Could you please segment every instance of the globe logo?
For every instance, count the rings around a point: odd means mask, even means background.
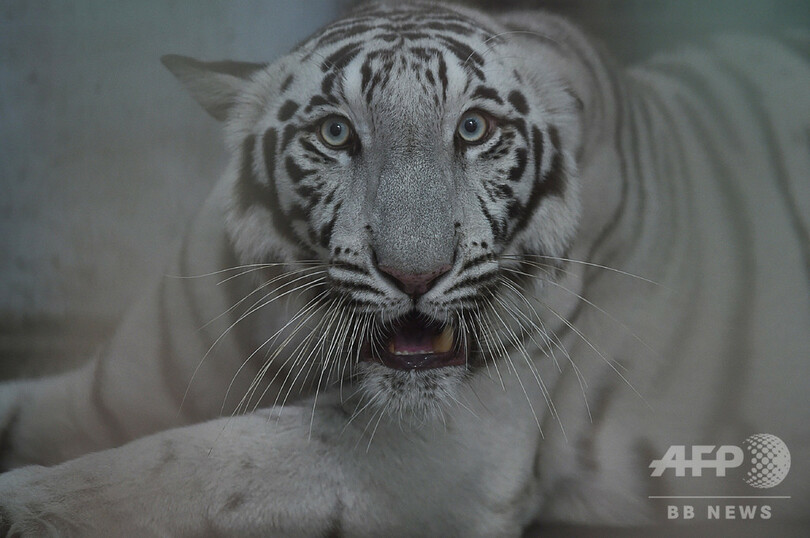
[[[748,484],[757,488],[770,488],[780,484],[789,472],[791,461],[790,453],[785,443],[777,436],[770,434],[756,434],[750,436],[743,442],[748,454],[751,466],[743,480]]]

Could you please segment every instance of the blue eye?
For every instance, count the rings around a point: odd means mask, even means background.
[[[471,110],[463,115],[457,129],[458,136],[465,142],[470,144],[474,144],[482,142],[490,132],[490,121],[482,114]]]
[[[319,132],[321,140],[327,145],[336,149],[344,147],[351,141],[352,129],[348,120],[342,117],[336,116],[326,118],[321,125]]]

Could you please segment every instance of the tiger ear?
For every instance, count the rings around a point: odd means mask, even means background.
[[[226,119],[228,112],[237,101],[237,97],[246,83],[256,71],[266,68],[267,64],[227,61],[204,62],[188,57],[177,55],[166,55],[161,57],[162,64],[182,83],[200,105],[212,116],[221,122]]]

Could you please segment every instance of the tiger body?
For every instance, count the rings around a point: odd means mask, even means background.
[[[640,524],[662,517],[647,495],[680,493],[678,480],[651,478],[648,464],[673,444],[733,444],[760,430],[779,434],[793,452],[792,472],[779,491],[792,497],[783,514],[802,515],[810,496],[807,484],[806,357],[810,356],[810,248],[806,215],[810,214],[810,63],[795,49],[775,40],[728,37],[620,70],[573,25],[548,13],[522,12],[490,17],[468,9],[419,3],[371,6],[329,26],[272,66],[167,60],[167,64],[209,112],[223,120],[233,157],[223,178],[193,223],[169,275],[129,315],[111,343],[82,369],[53,378],[9,383],[0,390],[4,466],[21,468],[0,476],[0,515],[8,530],[38,532],[48,528],[102,535],[127,529],[146,535],[518,535],[534,521]],[[465,366],[391,368],[384,361],[362,360],[366,340],[411,311],[454,327]],[[480,139],[464,140],[467,117],[490,129]],[[440,276],[415,293],[407,276],[436,274]],[[207,275],[228,269],[218,293]],[[349,128],[353,136],[340,144],[328,142]]]

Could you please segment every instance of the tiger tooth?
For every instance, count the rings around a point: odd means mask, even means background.
[[[388,351],[393,354],[396,354],[396,350],[393,341],[390,341],[388,345]]]
[[[449,325],[447,325],[439,336],[433,339],[433,343],[434,353],[448,353],[452,348],[454,337],[454,329]]]

